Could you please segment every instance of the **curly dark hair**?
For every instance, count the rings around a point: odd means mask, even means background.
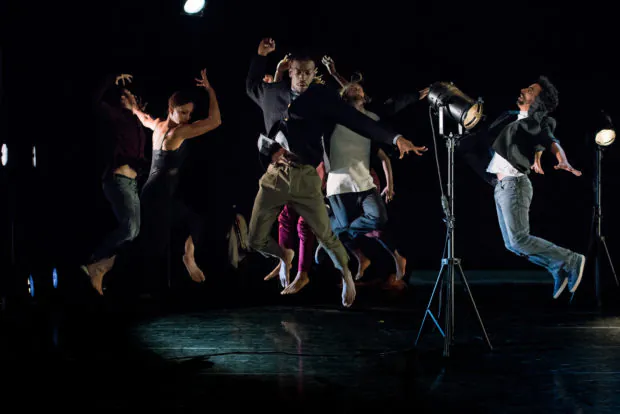
[[[543,110],[550,113],[554,111],[557,107],[559,103],[558,96],[558,91],[557,89],[546,76],[541,75],[536,82],[538,84],[541,86],[541,91],[537,99],[540,100],[541,106]]]

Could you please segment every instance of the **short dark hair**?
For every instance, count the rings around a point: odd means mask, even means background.
[[[558,91],[557,89],[546,76],[539,76],[538,80],[535,82],[541,86],[541,91],[537,99],[540,99],[542,109],[547,112],[553,112],[557,107],[559,103],[558,96]]]
[[[190,103],[194,103],[194,99],[191,93],[183,91],[175,91],[170,97],[168,101],[169,111],[177,107]]]
[[[316,67],[316,61],[308,51],[303,50],[299,50],[299,51],[292,52],[289,58],[290,62],[297,61],[299,62],[304,61],[312,61],[315,65]]]

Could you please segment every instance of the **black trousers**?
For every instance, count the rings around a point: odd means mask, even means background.
[[[187,206],[183,200],[177,195],[178,177],[168,172],[150,175],[141,192],[142,216],[142,228],[140,236],[140,251],[138,255],[143,279],[147,286],[157,290],[163,287],[168,281],[168,258],[172,265],[181,260],[181,256],[168,257],[169,251],[176,251],[176,249],[171,250],[170,244],[174,230],[178,230],[183,242],[191,235],[197,254],[203,244],[205,221],[203,217]]]

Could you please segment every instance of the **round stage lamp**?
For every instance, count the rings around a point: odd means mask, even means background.
[[[205,0],[186,0],[186,1],[184,5],[184,12],[191,15],[194,15],[199,13],[202,12],[205,6]]]
[[[606,146],[610,145],[615,141],[616,135],[615,131],[612,129],[606,129],[599,131],[596,135],[595,140],[598,145],[602,146]]]
[[[8,161],[8,149],[7,145],[3,143],[1,149],[1,160],[2,166],[6,166],[6,165]]]
[[[597,132],[595,136],[595,142],[600,146],[609,146],[614,142],[616,137],[616,133],[613,124],[609,115],[602,110],[599,115]]]
[[[449,116],[466,130],[473,128],[482,119],[483,111],[482,99],[474,100],[462,92],[452,82],[435,82],[430,88],[428,95],[428,99],[431,106],[437,110],[444,106]]]

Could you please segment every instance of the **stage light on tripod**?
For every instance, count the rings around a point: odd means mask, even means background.
[[[191,15],[201,14],[205,6],[205,0],[186,0],[183,9],[185,13]]]
[[[1,149],[1,160],[2,166],[6,166],[6,165],[8,161],[8,149],[7,145],[3,143]]]
[[[614,142],[616,137],[616,133],[614,128],[610,117],[603,111],[601,111],[599,122],[599,127],[595,136],[595,142],[600,146],[609,146]]]
[[[436,82],[430,88],[428,95],[428,100],[430,104],[434,109],[438,110],[443,107],[445,107],[449,116],[466,130],[473,128],[482,119],[483,111],[482,99],[474,100],[462,92],[452,82]]]

